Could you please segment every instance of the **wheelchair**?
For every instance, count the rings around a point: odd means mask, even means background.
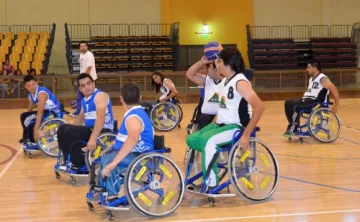
[[[184,196],[184,184],[182,175],[180,170],[174,162],[166,154],[171,153],[171,148],[164,147],[164,136],[155,136],[154,141],[155,150],[138,155],[129,165],[123,167],[128,169],[124,172],[120,173],[120,184],[124,188],[125,195],[111,200],[107,200],[108,195],[105,184],[107,178],[102,179],[103,184],[96,185],[95,180],[97,174],[102,172],[96,172],[96,165],[99,165],[101,157],[91,159],[91,172],[90,189],[86,196],[87,205],[90,211],[94,210],[94,204],[98,204],[106,210],[109,221],[114,219],[112,211],[119,211],[128,210],[132,208],[141,215],[151,218],[159,218],[166,217],[173,213],[179,206]],[[95,191],[99,193],[101,199],[96,201],[92,200]]]
[[[326,143],[330,143],[334,141],[339,137],[341,129],[341,124],[339,119],[337,115],[332,112],[328,107],[334,103],[330,102],[328,103],[316,103],[312,105],[310,109],[300,111],[300,116],[305,119],[305,123],[299,126],[296,133],[295,132],[295,137],[299,137],[300,142],[303,143],[303,138],[308,138],[313,137],[320,142]],[[291,141],[292,137],[289,137],[288,140]]]
[[[176,127],[181,128],[180,124],[182,120],[183,116],[183,111],[180,105],[180,100],[176,99],[175,101],[169,101],[163,104],[162,103],[158,103],[152,107],[149,115],[153,126],[156,130],[161,131],[170,131],[174,129]]]
[[[37,139],[36,144],[31,143],[30,140],[25,141],[23,148],[24,154],[30,158],[32,158],[32,154],[36,152],[43,152],[46,156],[55,158],[57,156],[58,150],[57,135],[57,131],[60,125],[67,124],[69,123],[63,119],[64,115],[68,115],[70,113],[64,110],[61,104],[61,113],[50,112],[44,113],[42,119],[42,123],[39,128],[39,133],[40,137]],[[32,120],[30,124],[34,125],[36,120]]]
[[[90,170],[90,166],[89,162],[94,158],[94,155],[100,155],[100,152],[105,149],[115,141],[116,137],[117,130],[111,132],[106,132],[100,133],[96,141],[96,146],[95,150],[92,154],[87,150],[85,153],[85,165],[80,167],[73,167],[71,161],[71,156],[70,154],[65,158],[63,154],[59,148],[57,155],[57,160],[56,164],[54,168],[56,179],[60,179],[61,175],[59,174],[64,174],[70,176],[71,183],[74,185],[77,183],[75,178],[84,177],[88,177],[89,172]],[[80,144],[85,147],[88,141],[79,140],[72,143],[72,146]],[[115,119],[114,125],[114,129],[117,129],[117,122]]]
[[[272,152],[263,142],[256,138],[256,132],[260,131],[260,127],[256,127],[250,138],[250,144],[249,149],[245,152],[238,147],[239,140],[242,134],[242,130],[237,130],[233,135],[232,143],[224,146],[218,149],[210,163],[205,175],[205,180],[207,182],[212,166],[217,163],[218,169],[219,184],[211,190],[207,190],[207,185],[202,182],[203,173],[200,166],[200,172],[193,169],[196,165],[195,158],[197,151],[191,149],[187,157],[185,168],[186,175],[184,184],[186,192],[201,195],[208,197],[209,204],[214,207],[215,203],[214,198],[225,197],[234,197],[237,195],[230,192],[230,186],[231,184],[237,194],[245,200],[254,203],[259,203],[268,200],[274,193],[277,187],[279,178],[279,170],[278,163],[275,156]],[[222,182],[228,172],[228,180]],[[228,158],[226,159],[222,158],[218,161],[222,154]],[[226,188],[226,193],[220,193],[220,192]]]

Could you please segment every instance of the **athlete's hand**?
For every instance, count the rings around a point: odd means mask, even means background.
[[[206,56],[202,56],[202,59],[201,57],[200,62],[204,65],[209,64],[207,63],[211,63],[212,62],[208,60]]]
[[[338,105],[334,105],[331,110],[334,114],[337,114],[339,107]]]
[[[160,100],[160,102],[161,104],[165,104],[166,103],[166,99],[164,99]]]
[[[106,165],[102,171],[102,176],[105,177],[110,177],[111,175],[111,171],[115,168],[112,164],[111,162],[110,164]]]
[[[246,152],[248,150],[250,142],[248,141],[250,141],[250,137],[248,136],[242,135],[239,142],[239,145],[242,150],[242,152]]]
[[[95,150],[96,146],[96,141],[89,140],[87,144],[86,150],[87,149],[91,152],[93,152]]]
[[[34,133],[34,140],[37,141],[39,139],[40,135],[39,134],[39,130],[34,128],[33,135]]]

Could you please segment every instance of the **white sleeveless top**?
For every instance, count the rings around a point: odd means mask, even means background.
[[[247,78],[241,73],[237,73],[229,79],[224,79],[221,84],[220,91],[220,100],[216,123],[221,124],[237,124],[246,127],[250,120],[252,115],[252,108],[250,104],[248,104],[246,100],[238,93],[236,85],[237,85],[238,81],[246,81],[251,87],[251,84]]]
[[[165,81],[170,81],[173,86],[175,87],[173,82],[169,79],[168,78],[164,78],[162,85],[160,88],[160,91],[162,94],[159,99],[160,100],[164,99],[165,98],[169,95],[171,94],[171,90],[166,86]]]
[[[221,80],[217,81],[217,82],[208,75],[207,75],[205,79],[205,87],[204,99],[201,111],[202,114],[215,115],[216,115],[218,111],[220,98],[219,95],[219,87],[218,87],[223,81]]]
[[[320,102],[328,102],[329,90],[323,87],[320,82],[322,78],[328,77],[325,74],[321,73],[314,78],[312,76],[309,80],[309,83],[307,91],[304,93],[303,98],[306,99],[312,99],[316,100]]]

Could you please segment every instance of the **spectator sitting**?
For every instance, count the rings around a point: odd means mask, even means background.
[[[11,65],[9,60],[7,59],[5,62],[5,63],[2,68],[3,70],[7,70],[7,72],[10,76],[10,74],[14,74],[14,67]]]
[[[2,94],[2,98],[4,98],[7,93],[10,81],[9,79],[2,79],[0,80],[1,82]],[[6,76],[7,74],[8,76],[7,69],[3,69],[2,71],[2,75]]]

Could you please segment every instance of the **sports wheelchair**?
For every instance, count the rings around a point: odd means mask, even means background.
[[[110,145],[115,141],[116,137],[117,130],[111,132],[104,132],[99,135],[96,141],[96,148],[94,152],[85,151],[85,165],[80,167],[76,167],[72,166],[71,159],[71,153],[65,158],[63,154],[59,148],[57,155],[57,160],[56,164],[54,168],[55,174],[57,179],[60,179],[61,177],[60,173],[70,176],[71,183],[74,185],[76,184],[75,178],[84,177],[88,177],[89,172],[90,170],[90,166],[89,161],[97,155],[100,155],[100,152]],[[73,141],[72,146],[80,144],[85,148],[88,141],[77,140],[79,141]],[[114,125],[114,129],[117,129],[117,120],[115,120]]]
[[[33,153],[40,151],[46,155],[53,158],[57,157],[58,150],[57,135],[57,131],[60,125],[67,124],[69,123],[63,119],[65,113],[67,116],[70,112],[65,111],[63,105],[61,105],[61,113],[49,112],[45,112],[42,118],[42,123],[39,128],[39,133],[40,137],[37,139],[36,144],[30,142],[30,140],[25,141],[23,148],[24,154],[31,158]],[[35,124],[36,120],[32,120],[29,124]]]
[[[180,170],[175,163],[167,156],[163,154],[171,153],[171,148],[164,147],[164,136],[155,136],[154,141],[154,151],[145,153],[138,156],[128,165],[123,166],[128,169],[120,174],[120,185],[124,185],[124,189],[125,195],[111,200],[107,200],[108,195],[105,184],[107,178],[102,179],[103,184],[96,185],[95,178],[101,172],[97,172],[101,160],[99,155],[89,158],[91,165],[91,170],[90,189],[86,196],[86,200],[90,211],[94,210],[93,204],[98,204],[106,210],[109,221],[115,219],[111,211],[118,211],[129,210],[129,205],[139,213],[150,218],[159,218],[168,216],[174,212],[179,206],[184,196],[184,184],[182,175]],[[100,200],[92,200],[96,191],[100,196]],[[105,149],[101,154],[106,152]]]
[[[250,138],[250,145],[248,150],[244,152],[239,146],[239,140],[242,134],[243,130],[237,130],[233,135],[232,143],[218,149],[209,165],[203,181],[207,181],[213,165],[217,163],[218,169],[219,185],[209,191],[206,184],[202,182],[203,173],[200,165],[200,173],[196,168],[195,156],[199,152],[191,149],[186,158],[185,170],[186,174],[185,181],[186,192],[207,196],[211,206],[215,205],[214,198],[221,197],[233,197],[237,195],[232,193],[231,194],[229,186],[232,185],[238,195],[248,201],[257,203],[262,202],[270,198],[274,193],[277,187],[279,176],[279,170],[278,163],[275,156],[272,152],[263,142],[256,138],[256,132],[261,129],[257,126]],[[229,179],[225,182],[221,183],[225,177],[228,172]],[[219,193],[226,188],[227,193]],[[227,159],[223,157],[220,155],[227,156]],[[200,179],[202,181],[196,182]]]
[[[163,104],[162,103],[158,103],[150,107],[144,109],[150,109],[150,111],[148,111],[153,127],[157,130],[162,131],[170,131],[174,129],[176,127],[180,128],[180,124],[182,120],[183,116],[183,111],[180,105],[180,100],[177,99],[173,101],[169,101]]]
[[[313,137],[317,140],[324,143],[330,143],[334,141],[339,137],[341,129],[341,124],[339,119],[337,115],[332,112],[328,107],[334,103],[330,102],[328,103],[316,103],[311,106],[311,108],[300,111],[300,116],[305,119],[305,123],[299,126],[294,136],[299,137],[300,142],[303,143],[303,138],[308,138]],[[292,137],[288,137],[289,141],[293,138]]]

